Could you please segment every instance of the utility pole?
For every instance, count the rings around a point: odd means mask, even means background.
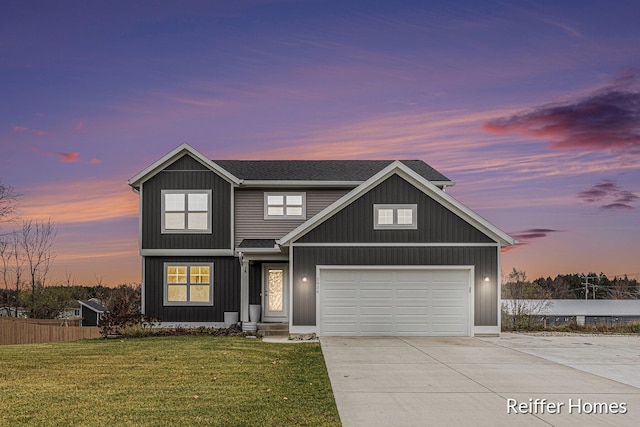
[[[596,293],[597,287],[596,283],[592,283],[589,281],[592,280],[595,282],[595,280],[599,280],[599,278],[594,276],[582,276],[582,280],[581,284],[585,286],[585,300],[589,299],[588,298],[589,290],[589,286],[591,285],[593,294],[593,298],[595,301],[596,297]]]

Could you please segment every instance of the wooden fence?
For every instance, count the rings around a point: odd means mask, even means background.
[[[100,337],[99,327],[64,326],[63,320],[24,319],[0,317],[0,345],[40,343],[70,341],[88,338],[96,338]]]

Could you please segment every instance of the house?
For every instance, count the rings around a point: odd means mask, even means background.
[[[514,307],[524,307],[526,312],[528,307],[540,307],[530,314],[535,318],[533,320],[543,323],[547,326],[558,326],[573,323],[580,325],[617,325],[640,321],[640,300],[596,300],[572,299],[527,300],[504,300],[502,302],[505,311],[511,314]]]
[[[78,300],[80,306],[81,326],[98,326],[100,321],[105,313],[108,312],[108,308],[104,306],[95,298],[92,298],[88,300]]]
[[[500,248],[514,244],[514,239],[444,192],[453,182],[421,160],[395,161],[297,161],[211,160],[184,143],[131,178],[128,183],[139,196],[139,238],[142,261],[142,312],[162,319],[164,325],[200,326],[223,326],[224,312],[239,312],[241,322],[249,321],[249,304],[262,306],[260,321],[288,324],[290,333],[316,333],[320,336],[398,335],[414,336],[498,334],[500,330]]]

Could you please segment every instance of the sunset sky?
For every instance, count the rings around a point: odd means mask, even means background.
[[[503,254],[502,270],[523,269],[530,278],[591,271],[640,278],[640,2],[635,0],[577,1],[276,1],[57,1],[3,0],[0,4],[0,181],[22,195],[19,208],[22,218],[52,219],[58,227],[55,264],[49,282],[61,282],[68,272],[80,284],[93,284],[98,276],[108,285],[140,282],[136,196],[125,181],[184,141],[213,159],[423,159],[457,184],[447,192],[521,242]],[[13,224],[0,224],[0,234],[11,232]]]

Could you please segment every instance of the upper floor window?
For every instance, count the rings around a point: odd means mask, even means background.
[[[286,218],[305,219],[306,215],[306,193],[302,192],[303,193],[265,193],[264,198],[265,219],[278,218]]]
[[[164,263],[165,274],[164,285],[164,305],[213,305],[213,264],[209,263]]]
[[[211,190],[162,190],[162,233],[210,233],[212,220],[211,217]]]
[[[417,204],[374,204],[374,229],[417,229]]]

